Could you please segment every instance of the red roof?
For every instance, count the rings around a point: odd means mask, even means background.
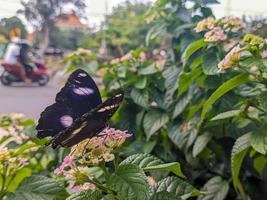
[[[78,16],[74,13],[70,14],[65,14],[61,15],[56,19],[55,24],[60,27],[65,27],[82,28],[88,28],[88,26],[84,24],[82,24]]]

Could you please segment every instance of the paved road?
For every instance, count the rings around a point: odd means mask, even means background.
[[[47,106],[53,103],[55,96],[59,89],[56,83],[51,82],[46,86],[42,87],[36,86],[25,86],[19,85],[10,87],[2,86],[0,83],[0,114],[11,113],[22,113],[29,117],[33,118],[38,119],[41,111]]]

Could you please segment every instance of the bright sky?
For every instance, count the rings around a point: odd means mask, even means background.
[[[213,6],[214,12],[217,17],[227,16],[225,15],[241,16],[245,14],[252,16],[261,16],[259,15],[267,16],[267,0],[220,0],[221,4]],[[86,0],[87,8],[86,12],[90,26],[91,25],[99,24],[102,19],[106,9],[105,2],[107,2],[108,12],[111,12],[112,8],[125,0]],[[14,16],[17,10],[21,7],[20,0],[0,0],[0,18]],[[138,0],[146,2],[150,0]]]

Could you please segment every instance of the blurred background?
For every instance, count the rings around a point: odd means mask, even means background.
[[[164,38],[160,41],[153,42],[153,45],[147,45],[146,38],[154,24],[150,21],[147,15],[152,6],[157,1],[153,0],[57,0],[50,1],[46,0],[40,1],[36,0],[0,0],[0,58],[3,59],[12,34],[15,30],[19,29],[21,39],[27,40],[34,52],[38,52],[39,57],[48,69],[50,81],[45,87],[41,87],[30,85],[20,84],[10,87],[0,86],[0,114],[14,112],[23,113],[30,117],[38,118],[39,114],[46,106],[54,101],[55,95],[66,79],[66,69],[70,68],[70,62],[65,57],[80,49],[85,50],[94,56],[89,59],[90,70],[96,71],[99,65],[111,61],[115,58],[123,56],[133,49],[140,48],[145,48],[151,52],[151,56],[159,60],[164,57],[164,53],[156,54],[162,49],[167,49],[170,44],[168,37]],[[267,7],[263,5],[267,2],[263,0],[222,0],[210,5],[214,15],[219,18],[223,16],[237,16],[242,18],[247,24],[247,32],[251,32],[266,37],[267,33]],[[188,1],[188,8],[194,4]],[[3,69],[0,66],[0,73]],[[214,3],[217,1],[207,1]]]

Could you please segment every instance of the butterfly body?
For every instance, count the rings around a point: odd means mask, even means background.
[[[38,132],[36,137],[41,138],[49,136],[55,137],[51,141],[53,149],[59,146],[70,147],[87,138],[90,138],[96,135],[107,127],[107,123],[111,116],[115,113],[123,99],[123,93],[117,93],[103,103],[97,87],[93,79],[84,71],[79,69],[71,74],[66,84],[56,96],[56,103],[49,106],[42,112],[36,128]]]

